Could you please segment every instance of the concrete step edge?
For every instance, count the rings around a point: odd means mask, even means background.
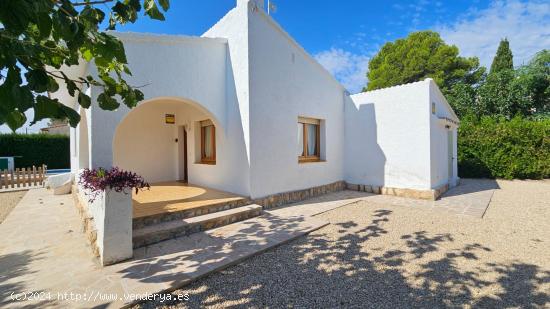
[[[187,235],[191,234],[195,232],[202,231],[209,229],[208,224],[214,221],[222,220],[236,216],[238,217],[237,220],[224,224],[212,227],[213,228],[248,219],[260,215],[262,211],[262,206],[256,204],[248,205],[208,214],[184,219],[180,219],[156,224],[133,230],[134,248],[142,247],[141,243],[145,243],[147,245],[159,242],[174,237],[169,237],[170,234],[175,233],[179,230],[190,229],[197,226],[196,231],[187,233]],[[146,239],[154,237],[158,235],[158,239]],[[176,235],[180,237],[185,235]],[[240,219],[242,216],[245,218]]]
[[[246,198],[242,199],[228,202],[221,202],[213,204],[200,206],[189,209],[185,209],[181,210],[150,215],[141,217],[133,218],[133,229],[141,229],[146,227],[168,222],[181,220],[224,211],[250,205],[251,201]],[[199,211],[200,215],[194,215]]]

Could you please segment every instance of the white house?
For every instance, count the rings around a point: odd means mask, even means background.
[[[178,180],[226,191],[256,199],[277,194],[345,182],[349,188],[392,194],[433,198],[457,181],[456,152],[456,133],[458,119],[432,79],[414,83],[352,95],[270,17],[266,15],[259,0],[239,0],[234,8],[201,37],[174,36],[131,33],[114,33],[123,41],[132,74],[126,78],[130,85],[143,85],[145,100],[131,110],[122,105],[117,111],[104,111],[95,103],[101,89],[87,89],[94,103],[88,110],[80,109],[82,120],[77,128],[71,130],[71,167],[74,172],[86,168],[118,166],[139,173],[150,183]],[[96,74],[93,62],[73,70],[76,75]]]
[[[115,166],[136,172],[156,187],[148,192],[154,201],[139,202],[139,197],[108,191],[98,200],[88,202],[84,188],[78,189],[77,200],[92,247],[104,265],[130,258],[137,247],[259,215],[261,209],[344,188],[386,194],[433,199],[457,183],[456,138],[458,119],[432,79],[409,84],[352,95],[265,13],[259,0],[238,0],[237,5],[201,37],[172,36],[129,33],[114,33],[123,41],[132,75],[125,78],[132,85],[143,85],[144,100],[131,110],[122,105],[117,111],[104,111],[97,105],[98,88],[83,89],[93,98],[90,109],[79,108],[77,102],[64,91],[52,94],[81,113],[81,122],[71,133],[71,167],[74,175],[83,169]],[[207,198],[205,186],[240,196],[220,204],[216,200],[190,209],[182,203],[190,199],[169,194],[163,198],[158,192],[175,185],[176,194],[189,189]],[[74,77],[98,74],[94,63],[83,63],[66,73]],[[184,190],[174,181],[191,183]]]

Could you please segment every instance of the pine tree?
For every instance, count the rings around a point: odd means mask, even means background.
[[[414,82],[430,77],[438,84],[444,94],[448,93],[454,84],[460,83],[473,84],[477,83],[486,70],[479,66],[479,61],[476,57],[468,58],[459,56],[459,51],[456,46],[446,44],[437,32],[429,31],[412,32],[405,38],[399,39],[393,42],[387,42],[369,62],[367,76],[369,81],[365,91]]]
[[[512,52],[510,48],[508,40],[505,38],[500,41],[497,51],[490,68],[490,73],[495,73],[504,70],[513,70],[513,57]]]

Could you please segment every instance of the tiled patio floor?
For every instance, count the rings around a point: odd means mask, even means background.
[[[495,189],[499,189],[497,181],[489,179],[462,179],[460,185],[451,189],[445,193],[437,200],[433,201],[405,198],[386,195],[377,195],[371,194],[363,200],[373,203],[399,206],[412,207],[434,211],[446,212],[450,214],[456,215],[473,216],[471,217],[482,218],[491,200]]]
[[[193,208],[220,204],[242,200],[247,198],[226,192],[205,187],[179,182],[164,182],[162,183],[156,183],[152,184],[150,190],[139,191],[139,193],[133,193],[133,198],[134,218],[144,217],[154,215],[170,212],[185,210]]]

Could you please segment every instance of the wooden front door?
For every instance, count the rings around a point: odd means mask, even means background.
[[[180,163],[179,166],[179,180],[188,183],[188,156],[187,137],[187,133],[184,126],[180,126],[178,129],[178,159]]]

